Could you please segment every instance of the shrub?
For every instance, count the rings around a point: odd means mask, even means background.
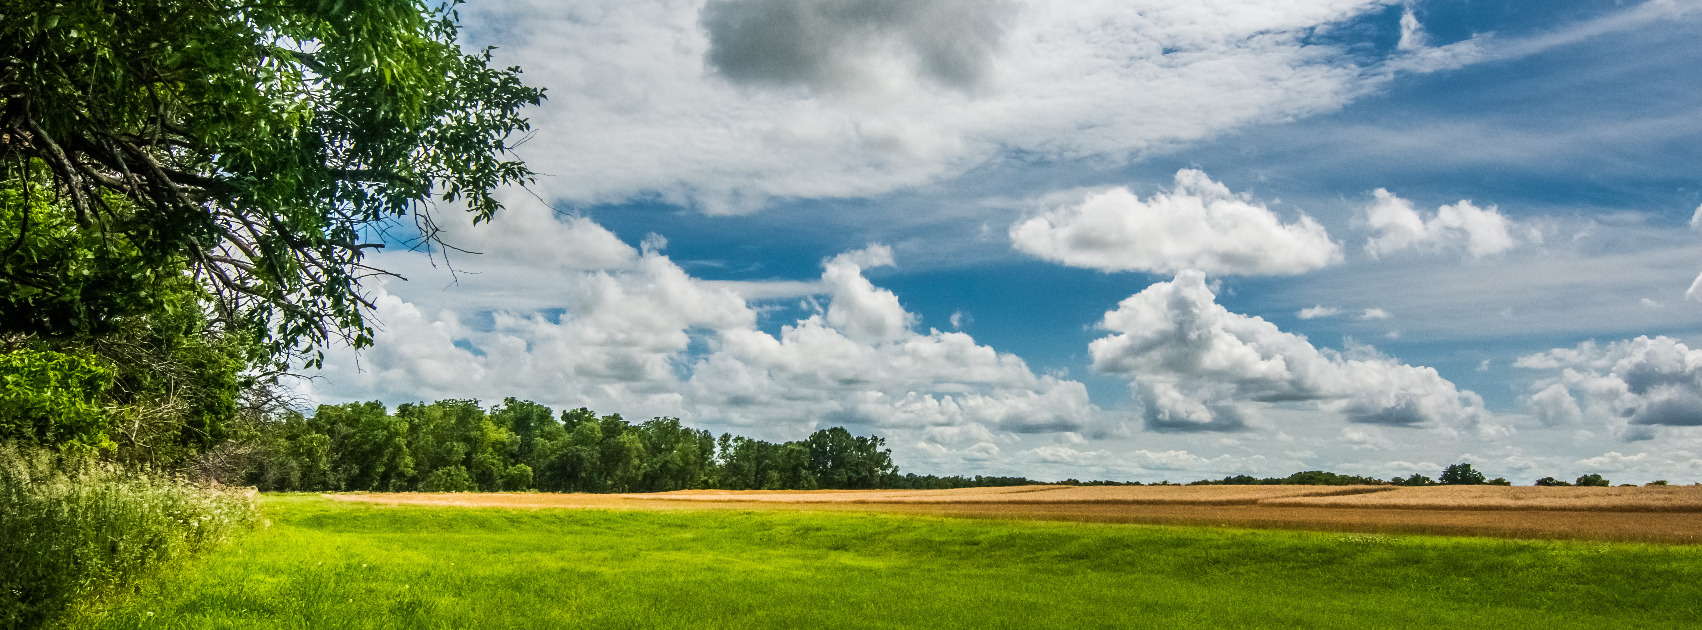
[[[126,586],[159,569],[219,544],[255,523],[258,507],[245,493],[210,490],[159,477],[126,471],[85,458],[67,456],[40,449],[21,449],[11,444],[0,444],[0,628],[40,627],[74,605]]]
[[[1537,479],[1534,484],[1536,486],[1552,487],[1565,486],[1573,485],[1550,476]]]
[[[1668,480],[1655,480],[1644,485],[1647,486],[1665,486],[1669,485]]]
[[[1502,477],[1498,477],[1485,482],[1485,485],[1504,486],[1510,486],[1513,484],[1508,480]]]

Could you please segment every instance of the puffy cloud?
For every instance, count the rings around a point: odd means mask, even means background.
[[[1384,320],[1393,317],[1388,311],[1380,308],[1370,308],[1363,311],[1359,317],[1362,320]]]
[[[1517,244],[1513,232],[1517,226],[1492,206],[1483,210],[1465,199],[1453,205],[1442,205],[1436,213],[1426,218],[1408,201],[1380,188],[1374,191],[1375,202],[1365,210],[1365,226],[1376,234],[1367,240],[1364,251],[1375,257],[1405,250],[1442,251],[1463,249],[1473,257],[1482,257],[1506,251]]]
[[[1143,200],[1124,187],[1090,194],[1080,202],[1057,208],[1013,225],[1009,234],[1016,249],[1067,265],[1111,271],[1133,270],[1168,273],[1194,268],[1210,274],[1255,275],[1289,275],[1321,268],[1341,260],[1341,251],[1322,226],[1306,215],[1287,225],[1264,205],[1236,194],[1198,170],[1186,169],[1177,172],[1174,190]]]
[[[1685,299],[1695,301],[1702,301],[1702,274],[1699,274],[1693,281],[1685,293]]]
[[[736,82],[782,86],[803,85],[819,91],[859,90],[891,79],[893,74],[912,74],[947,86],[965,88],[979,85],[990,71],[994,53],[998,52],[1014,3],[972,0],[711,0],[702,9],[701,20],[710,41],[706,59],[717,72]]]
[[[588,218],[560,214],[527,192],[508,189],[500,193],[506,208],[494,215],[487,226],[472,228],[456,226],[443,228],[445,240],[460,248],[498,259],[525,263],[528,267],[579,271],[626,268],[636,262],[640,252]]]
[[[357,356],[344,354],[330,361],[312,390],[321,400],[378,397],[394,399],[521,396],[556,404],[586,405],[676,415],[683,413],[676,367],[692,343],[693,332],[745,329],[755,326],[755,313],[733,291],[696,282],[663,255],[651,252],[640,256],[624,269],[560,273],[551,284],[561,308],[549,310],[483,310],[475,298],[432,314],[392,293],[390,285],[376,288],[378,329],[373,347]],[[478,327],[463,323],[483,319]]]
[[[1205,139],[1245,125],[1332,111],[1388,80],[1388,70],[1360,67],[1347,45],[1320,44],[1312,33],[1382,10],[1388,0],[1296,0],[1274,4],[1208,0],[1181,5],[1165,0],[1095,0],[1080,2],[928,0],[594,0],[571,3],[522,0],[464,6],[471,43],[499,45],[497,62],[525,67],[528,83],[549,89],[550,99],[529,114],[536,137],[522,149],[547,197],[581,203],[616,202],[642,194],[715,212],[750,212],[774,198],[867,196],[939,181],[1016,152],[1044,159],[1128,159]]]
[[[1551,383],[1530,396],[1529,403],[1542,423],[1549,426],[1566,426],[1580,424],[1583,418],[1583,413],[1565,385],[1558,383]]]
[[[876,343],[896,340],[908,334],[915,321],[915,317],[903,309],[896,295],[887,290],[874,287],[861,273],[864,267],[893,265],[891,249],[883,245],[876,245],[864,250],[842,254],[825,263],[823,281],[830,287],[833,298],[826,314],[827,323],[850,338],[864,343]]]
[[[1262,318],[1232,313],[1217,303],[1201,272],[1185,270],[1170,281],[1153,284],[1106,314],[1100,326],[1115,333],[1089,344],[1094,366],[1099,371],[1130,377],[1145,404],[1147,427],[1162,431],[1239,430],[1256,420],[1260,405],[1285,402],[1312,402],[1324,409],[1340,413],[1353,422],[1396,426],[1475,427],[1489,416],[1476,393],[1459,390],[1431,368],[1404,365],[1365,346],[1350,345],[1346,353],[1315,348],[1303,337],[1282,331]]]
[[[374,286],[379,326],[375,346],[359,355],[333,353],[318,378],[304,385],[304,393],[325,403],[377,397],[392,402],[424,399],[521,397],[560,407],[584,406],[631,415],[674,415],[701,425],[742,427],[746,434],[790,439],[819,425],[833,424],[881,431],[899,451],[929,458],[946,468],[999,455],[999,445],[1025,434],[1103,431],[1106,420],[1081,383],[1033,372],[1022,359],[980,344],[964,332],[915,331],[916,317],[902,308],[896,295],[867,281],[861,269],[893,263],[891,250],[878,244],[824,261],[821,281],[826,307],[770,335],[757,327],[757,311],[730,287],[693,278],[661,252],[659,243],[608,258],[611,268],[584,270],[564,263],[526,272],[501,256],[467,258],[462,265],[487,264],[503,273],[468,273],[454,291],[423,291],[404,299],[398,284]],[[569,243],[597,242],[607,231],[589,220],[554,216],[555,225],[519,220],[482,226],[460,236],[491,243],[522,242],[529,234],[550,233]],[[424,260],[422,253],[386,254],[385,263]],[[528,293],[524,300],[489,300],[484,294]]]
[[[1586,420],[1603,424],[1623,436],[1631,439],[1653,437],[1652,426],[1680,427],[1702,426],[1702,349],[1691,349],[1680,341],[1664,336],[1642,337],[1602,345],[1587,341],[1573,348],[1560,348],[1519,358],[1515,365],[1522,368],[1560,372],[1554,376],[1536,381],[1530,403],[1540,419],[1553,423],[1575,423]]]
[[[1693,230],[1698,231],[1702,231],[1702,205],[1699,205],[1694,212],[1689,222],[1689,227]]]

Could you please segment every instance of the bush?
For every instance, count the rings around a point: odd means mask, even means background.
[[[476,490],[476,485],[465,467],[458,465],[439,468],[432,471],[421,484],[421,492],[467,492]]]
[[[111,443],[103,432],[108,418],[99,403],[100,396],[112,382],[113,374],[97,360],[85,354],[67,354],[47,350],[16,349],[0,353],[0,440],[17,440],[49,445],[72,444],[87,447],[110,447]]]
[[[1552,487],[1565,486],[1570,486],[1570,483],[1562,481],[1550,476],[1537,479],[1534,484],[1536,486]]]
[[[524,463],[511,466],[504,474],[501,481],[501,489],[505,491],[523,491],[533,487],[533,471],[531,467]]]
[[[1600,474],[1585,474],[1575,480],[1575,485],[1580,486],[1607,487],[1611,486],[1611,482],[1600,475]]]
[[[71,457],[40,449],[21,449],[11,444],[0,444],[0,628],[39,627],[77,604],[130,585],[152,572],[223,542],[257,522],[257,506],[245,493],[209,490],[154,476],[129,472],[85,458]]]

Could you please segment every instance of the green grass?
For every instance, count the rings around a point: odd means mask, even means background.
[[[267,496],[265,506],[273,526],[126,601],[119,608],[85,617],[78,625],[101,628],[690,628],[1093,628],[1694,628],[1702,615],[1702,547],[1351,535],[1284,531],[971,520],[851,513],[644,512],[393,507],[335,502],[312,496]]]

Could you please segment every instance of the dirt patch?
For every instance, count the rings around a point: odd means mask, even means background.
[[[1112,487],[1026,486],[932,491],[686,491],[669,493],[612,495],[576,494],[427,494],[419,493],[331,495],[338,500],[382,503],[476,507],[612,509],[625,510],[862,511],[977,518],[1195,525],[1337,531],[1702,544],[1702,513],[1691,505],[1702,505],[1702,488],[1425,488],[1272,486]]]

